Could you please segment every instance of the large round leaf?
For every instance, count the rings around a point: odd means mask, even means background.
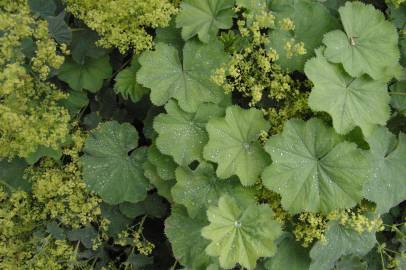
[[[389,102],[390,98],[387,92],[387,85],[382,81],[371,80],[367,75],[357,78],[353,78],[346,73],[339,65],[329,63],[323,55],[321,50],[317,50],[316,57],[308,61],[305,66],[305,73],[314,84],[312,91],[309,98],[309,105],[312,110],[317,111],[324,111],[329,113],[333,120],[333,125],[336,131],[341,134],[349,133],[356,125],[361,128],[364,134],[369,134],[377,124],[384,125],[389,118],[390,113]]]
[[[265,186],[272,190],[281,194],[282,198],[282,206],[291,213],[295,214],[304,211],[328,213],[336,209],[351,207],[361,201],[363,184],[368,174],[368,164],[366,155],[352,143],[343,142],[342,138],[335,133],[333,129],[326,127],[320,119],[312,119],[307,122],[301,120],[293,119],[286,123],[282,134],[271,137],[264,148],[271,156],[273,163],[264,172],[262,176]]]
[[[90,190],[96,192],[106,202],[110,204],[116,204],[127,201],[135,203],[143,200],[146,196],[149,184],[143,174],[142,164],[146,152],[142,149],[134,151],[130,154],[128,153],[137,147],[138,143],[138,134],[135,128],[128,123],[120,124],[115,121],[102,123],[96,130],[94,130],[90,135],[85,144],[84,150],[84,154],[81,159],[83,166],[83,177]]]
[[[381,78],[387,68],[392,68],[398,63],[400,55],[398,45],[398,36],[397,31],[394,25],[388,21],[386,21],[383,13],[377,10],[371,5],[367,5],[360,2],[347,2],[344,7],[339,8],[340,17],[345,31],[337,30],[328,33],[324,36],[323,43],[327,46],[325,54],[328,60],[335,63],[341,63],[346,71],[353,77],[358,77],[365,73],[376,79]]]

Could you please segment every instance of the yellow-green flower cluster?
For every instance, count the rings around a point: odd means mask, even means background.
[[[343,225],[348,226],[359,233],[380,231],[384,229],[382,220],[379,216],[373,217],[368,217],[362,207],[353,210],[349,209],[338,211],[333,212],[328,215],[328,219],[333,220],[337,220]]]
[[[170,0],[107,0],[103,1],[95,0],[66,0],[67,10],[77,17],[85,22],[87,26],[99,33],[101,37],[97,44],[106,48],[116,47],[123,53],[132,48],[137,53],[152,47],[152,37],[147,31],[151,28],[164,27],[168,25],[171,17],[177,10]]]
[[[280,195],[264,187],[260,180],[254,185],[256,200],[260,203],[267,203],[272,209],[274,213],[275,220],[282,224],[285,224],[291,217],[288,212],[287,212],[282,208],[281,203],[281,199]]]
[[[69,129],[68,124],[70,120],[67,110],[58,105],[58,101],[67,97],[52,84],[45,81],[48,77],[51,69],[59,69],[65,58],[57,53],[59,49],[54,40],[49,36],[47,22],[33,16],[26,1],[21,0],[17,1],[5,0],[0,3],[0,43],[0,158],[11,158],[15,156],[26,157],[37,149],[41,145],[56,149],[67,136]],[[31,40],[35,44],[34,55],[32,59],[27,59],[23,52],[22,41]]]
[[[222,86],[226,93],[235,92],[240,92],[245,96],[251,98],[250,106],[257,105],[265,96],[275,105],[263,111],[269,116],[272,128],[271,133],[280,133],[286,120],[293,117],[300,116],[310,113],[307,103],[308,93],[301,89],[308,89],[307,84],[293,79],[288,73],[282,70],[280,66],[275,63],[278,58],[278,54],[272,48],[268,49],[269,41],[269,37],[261,30],[274,27],[274,23],[272,15],[255,17],[255,21],[249,25],[242,19],[237,22],[241,36],[248,41],[248,45],[241,48],[231,48],[231,60],[225,65],[214,72],[212,79],[216,84]],[[222,39],[226,43],[228,39],[233,39],[234,34],[231,32],[222,35]],[[291,28],[294,27],[292,20],[287,19],[284,21],[287,27]]]
[[[3,189],[0,190],[0,269],[69,269],[76,256],[75,248],[65,240],[57,240],[50,236],[36,235],[35,231],[43,229],[45,224],[55,221],[62,227],[70,228],[76,228],[99,221],[101,213],[99,205],[102,201],[87,190],[81,176],[79,165],[79,154],[84,142],[84,136],[80,132],[76,132],[71,135],[72,139],[72,145],[64,149],[64,154],[69,163],[62,165],[55,161],[48,159],[44,159],[34,166],[27,169],[26,175],[32,184],[32,192],[15,191],[10,194]]]
[[[317,240],[326,241],[324,233],[326,229],[327,221],[326,217],[318,213],[313,213],[305,212],[299,214],[298,219],[294,227],[293,233],[297,241],[301,242],[302,246],[307,247]]]

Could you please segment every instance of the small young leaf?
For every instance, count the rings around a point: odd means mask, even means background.
[[[200,163],[198,167],[193,171],[189,168],[179,167],[176,171],[176,183],[171,192],[175,202],[183,205],[187,208],[189,215],[193,218],[203,210],[207,209],[210,206],[216,204],[221,195],[227,193],[231,195],[235,193],[238,186],[238,181],[228,180],[221,180],[216,177],[215,172],[212,165],[207,163]]]
[[[133,60],[131,66],[120,71],[117,75],[115,79],[116,82],[114,86],[115,93],[120,93],[124,99],[130,98],[134,103],[139,101],[144,95],[148,93],[148,89],[145,88],[136,82],[136,74],[140,67],[140,65],[137,60]]]
[[[86,58],[85,63],[82,65],[77,63],[71,58],[67,58],[65,62],[60,69],[58,73],[58,78],[63,81],[69,84],[72,89],[79,91],[83,89],[89,90],[89,91],[94,93],[100,90],[103,84],[104,79],[110,77],[112,73],[112,68],[109,61],[109,56],[105,56],[98,59]]]
[[[273,218],[273,213],[270,207],[264,204],[258,205],[253,201],[237,201],[232,197],[228,195],[224,195],[219,198],[218,207],[211,206],[208,210],[207,214],[210,224],[202,229],[202,234],[204,238],[212,240],[206,249],[207,254],[219,257],[220,266],[227,269],[233,268],[237,263],[246,268],[251,269],[255,269],[257,259],[261,257],[269,257],[274,255],[276,251],[276,246],[275,241],[280,235],[282,231],[279,224]]]
[[[68,44],[71,42],[72,38],[72,34],[71,30],[64,20],[65,14],[66,13],[62,12],[59,15],[55,16],[50,16],[46,17],[46,19],[48,23],[48,30],[50,35],[59,43],[64,43]]]
[[[234,13],[233,9],[234,0],[184,0],[181,4],[181,8],[180,12],[176,18],[176,24],[178,28],[182,27],[182,36],[185,41],[197,35],[202,42],[206,43],[217,34],[219,29],[229,29],[232,25],[232,20]]]
[[[167,113],[158,115],[154,121],[154,128],[157,132],[159,134],[156,140],[156,144],[159,150],[164,154],[172,156],[177,164],[188,166],[193,160],[202,160],[202,151],[204,146],[207,142],[208,138],[205,128],[207,121],[211,118],[223,115],[224,110],[216,105],[214,104],[202,104],[199,108],[196,113],[189,113],[182,111],[174,100],[170,100],[165,107]]]
[[[209,134],[209,141],[204,150],[204,156],[206,160],[212,161],[218,163],[218,167],[216,172],[219,177],[225,179],[237,174],[242,184],[246,186],[254,184],[265,167],[270,161],[269,157],[260,144],[258,140],[261,131],[268,131],[269,125],[263,117],[262,112],[254,108],[245,110],[237,106],[232,106],[227,108],[225,118],[216,118],[209,121],[207,125],[207,130]]]

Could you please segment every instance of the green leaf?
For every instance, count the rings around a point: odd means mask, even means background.
[[[85,107],[89,104],[89,100],[86,92],[76,91],[69,91],[69,95],[67,99],[60,100],[60,104],[66,108],[67,108],[71,116],[74,117],[78,114],[81,109]]]
[[[368,270],[368,264],[364,261],[362,261],[360,257],[356,256],[349,255],[343,257],[337,262],[335,267],[334,270]]]
[[[172,20],[169,26],[168,26],[164,28],[157,28],[156,31],[156,36],[154,42],[157,43],[165,43],[171,46],[176,48],[181,54],[182,50],[182,49],[185,43],[182,38],[181,35],[181,30],[176,28],[175,21],[176,20]]]
[[[364,256],[373,248],[376,242],[375,236],[375,232],[369,232],[359,233],[338,223],[337,221],[330,221],[327,225],[327,229],[325,234],[326,242],[318,241],[312,248],[310,252],[310,256],[312,260],[309,270],[321,270],[332,269],[335,263],[341,256],[352,255]]]
[[[107,54],[107,50],[96,46],[96,42],[99,38],[96,32],[90,30],[84,29],[80,29],[80,31],[75,31],[72,36],[71,53],[73,60],[79,64],[84,64],[87,57],[95,59],[99,59]]]
[[[308,77],[314,84],[313,88],[308,101],[310,108],[315,111],[324,111],[329,113],[333,120],[333,125],[336,131],[341,134],[345,134],[352,130],[355,126],[359,126],[362,130],[364,135],[368,135],[376,124],[385,125],[390,115],[390,109],[388,105],[390,97],[387,92],[387,85],[382,81],[373,80],[366,76],[357,78],[353,78],[343,71],[340,66],[329,63],[319,50],[316,57],[311,59],[306,63],[305,72]]]
[[[176,183],[172,190],[172,195],[175,202],[183,205],[187,208],[189,216],[193,218],[197,216],[201,211],[206,209],[210,206],[216,204],[220,196],[225,193],[233,195],[232,194],[237,192],[236,188],[239,186],[237,181],[231,180],[221,180],[216,177],[214,169],[212,165],[208,163],[200,163],[198,167],[194,171],[188,168],[180,167],[176,170]]]
[[[31,190],[31,184],[28,180],[24,178],[24,172],[28,165],[23,159],[16,158],[10,161],[6,160],[0,160],[0,185],[4,185],[10,192],[17,190],[22,190],[28,192]]]
[[[219,257],[220,266],[227,269],[232,268],[238,263],[242,266],[249,269],[255,269],[257,258],[264,257],[269,257],[274,255],[276,251],[275,239],[281,234],[281,230],[280,226],[273,218],[273,213],[269,205],[258,205],[253,201],[237,201],[232,197],[228,195],[224,195],[219,198],[218,207],[211,206],[208,210],[207,213],[210,224],[202,229],[202,236],[212,241],[206,249],[207,254]]]
[[[131,219],[122,214],[119,208],[119,206],[113,205],[109,205],[105,203],[104,202],[101,206],[101,210],[102,216],[108,220],[109,220],[108,228],[108,232],[111,236],[115,236],[122,231],[127,229],[127,228],[131,223]]]
[[[57,6],[56,5],[54,1],[55,0],[28,0],[28,3],[30,8],[32,12],[40,15],[41,17],[52,16],[55,14]]]
[[[145,176],[157,190],[157,193],[161,196],[165,198],[170,202],[174,202],[171,194],[171,189],[175,184],[175,179],[168,180],[164,180],[160,178],[157,172],[157,170],[152,163],[147,160],[143,165],[144,173]]]
[[[261,131],[268,131],[269,125],[263,117],[262,112],[253,108],[245,110],[237,106],[232,106],[227,108],[225,117],[210,120],[207,125],[207,130],[209,134],[209,141],[204,150],[204,155],[205,159],[218,163],[216,172],[219,177],[225,179],[237,174],[242,184],[246,186],[254,184],[265,167],[270,161],[269,157],[263,149],[258,140]]]
[[[85,144],[84,150],[84,154],[81,159],[83,166],[83,177],[90,190],[100,195],[103,200],[110,204],[116,204],[127,201],[135,203],[144,199],[146,195],[149,185],[147,180],[143,174],[142,163],[145,158],[145,150],[141,148],[134,151],[129,155],[129,152],[135,149],[138,144],[138,134],[136,129],[128,123],[120,124],[115,121],[102,123],[96,130],[92,131]]]
[[[326,127],[321,120],[314,118],[306,122],[297,119],[287,120],[282,134],[272,136],[268,141],[265,147],[266,151],[270,154],[273,162],[262,174],[263,183],[268,188],[281,194],[282,200],[282,206],[291,213],[295,214],[303,211],[328,213],[336,209],[352,207],[362,199],[362,188],[367,176],[369,165],[367,158],[363,151],[357,148],[356,144],[346,142],[330,128]]]
[[[379,213],[384,213],[388,212],[390,208],[399,204],[406,198],[406,190],[405,186],[406,182],[406,168],[405,164],[406,156],[406,135],[402,133],[399,134],[399,139],[386,128],[384,127],[379,127],[368,137],[366,139],[370,147],[370,150],[372,162],[371,167],[372,171],[370,175],[369,180],[365,185],[364,190],[364,195],[366,199],[376,202],[377,206],[376,211]]]
[[[205,129],[206,124],[210,118],[223,115],[224,110],[216,105],[214,104],[202,104],[198,109],[196,113],[188,113],[181,110],[175,101],[171,100],[165,106],[167,113],[158,115],[154,121],[154,128],[157,132],[159,134],[156,140],[156,144],[161,153],[172,156],[177,163],[186,166],[195,160],[202,160],[202,151],[204,146],[208,140],[208,136]]]
[[[131,253],[126,262],[127,263],[129,263],[133,268],[130,269],[139,270],[146,270],[151,269],[151,265],[153,264],[153,257],[148,257],[143,255]]]
[[[228,29],[232,27],[232,21],[234,14],[233,8],[234,4],[234,0],[183,0],[180,6],[182,8],[176,18],[176,24],[178,28],[182,27],[182,36],[185,41],[197,35],[200,40],[205,43],[208,43],[210,39],[216,35],[219,29]]]
[[[92,248],[93,242],[96,238],[97,237],[97,233],[95,229],[91,226],[87,226],[83,228],[74,229],[70,231],[67,232],[67,236],[70,241],[80,241],[85,247],[89,249]]]
[[[165,233],[169,240],[172,246],[172,250],[175,257],[181,264],[191,269],[205,269],[210,264],[212,259],[205,253],[205,249],[210,242],[201,236],[201,229],[208,224],[207,220],[204,214],[198,215],[193,219],[189,217],[185,209],[180,206],[174,206],[171,211],[171,216],[165,220]]]
[[[165,155],[160,152],[156,146],[157,145],[151,145],[148,149],[148,159],[155,167],[160,178],[164,180],[168,180],[175,179],[175,171],[177,167],[177,165],[170,156]]]
[[[270,35],[270,42],[269,46],[277,51],[279,58],[276,62],[282,67],[290,71],[298,70],[302,71],[306,60],[310,58],[314,55],[314,50],[322,44],[323,35],[327,32],[337,28],[338,24],[337,20],[329,13],[328,9],[321,4],[314,1],[304,0],[275,0],[271,2],[271,9],[276,16],[277,26],[280,21],[285,18],[290,18],[294,23],[295,27],[293,31],[286,31],[279,29],[271,30]],[[285,49],[285,44],[293,38],[296,42],[294,43],[303,42],[307,53],[303,55],[294,55],[289,57]],[[309,19],[314,17],[317,23],[312,19]]]
[[[391,97],[391,103],[392,107],[399,111],[399,112],[405,116],[406,116],[406,81],[398,81],[390,88],[391,92],[400,93],[404,93],[404,95],[394,94]]]
[[[25,159],[26,160],[28,164],[32,165],[39,161],[42,157],[49,157],[55,160],[55,161],[59,161],[62,155],[62,150],[60,149],[54,149],[50,147],[45,147],[47,146],[39,145],[35,152],[29,154]]]
[[[64,20],[65,14],[66,13],[62,12],[59,15],[55,16],[47,16],[46,19],[48,23],[48,31],[51,37],[52,37],[59,43],[64,43],[68,44],[71,42],[72,38],[72,34],[71,30]]]
[[[66,239],[66,235],[65,230],[58,225],[57,222],[53,221],[49,223],[48,223],[46,227],[46,231],[55,239],[60,240],[64,240]]]
[[[151,93],[150,97],[153,104],[159,106],[163,105],[172,97],[178,100],[180,108],[188,112],[195,112],[201,103],[206,102],[220,103],[224,97],[224,90],[211,81],[211,77],[214,71],[227,61],[227,57],[219,40],[206,45],[196,41],[188,41],[184,47],[183,52],[183,65],[177,49],[164,43],[157,43],[154,51],[147,51],[142,54],[139,59],[141,67],[137,75],[137,81],[144,86],[151,89]]]
[[[266,270],[280,270],[284,269],[295,270],[301,270],[308,269],[310,264],[310,259],[308,253],[308,251],[304,248],[295,240],[293,236],[289,235],[288,237],[284,238],[278,246],[276,254],[265,263]]]
[[[133,60],[131,66],[120,71],[117,75],[115,79],[116,82],[114,86],[115,93],[120,93],[123,97],[126,101],[129,97],[134,103],[139,101],[142,97],[148,93],[148,89],[145,88],[138,84],[136,80],[136,74],[140,67],[140,65],[137,60]]]
[[[72,58],[67,58],[65,62],[59,70],[58,74],[58,78],[63,81],[69,84],[72,89],[79,91],[83,89],[89,90],[89,91],[94,93],[100,90],[103,84],[104,79],[106,79],[110,77],[112,73],[112,68],[109,61],[109,56],[105,56],[98,59],[86,58],[85,63],[81,64],[76,63]]]
[[[398,36],[396,28],[388,21],[386,21],[383,13],[377,10],[371,5],[367,5],[360,2],[346,2],[345,6],[339,9],[341,19],[345,32],[337,30],[327,33],[324,37],[323,42],[327,47],[325,53],[327,59],[334,63],[341,63],[347,73],[354,77],[358,77],[364,74],[368,74],[375,79],[380,79],[384,70],[392,67],[397,64],[399,59]]]
[[[162,198],[155,193],[148,195],[144,201],[135,204],[126,202],[119,205],[120,211],[127,217],[132,219],[138,216],[146,214],[151,217],[160,218],[164,217],[167,211],[167,207]]]

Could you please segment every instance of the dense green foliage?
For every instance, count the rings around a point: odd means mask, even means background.
[[[406,269],[406,25],[406,1],[400,0],[344,1],[340,0],[1,0],[0,5],[0,269],[168,269],[209,270],[232,269],[283,270]]]

